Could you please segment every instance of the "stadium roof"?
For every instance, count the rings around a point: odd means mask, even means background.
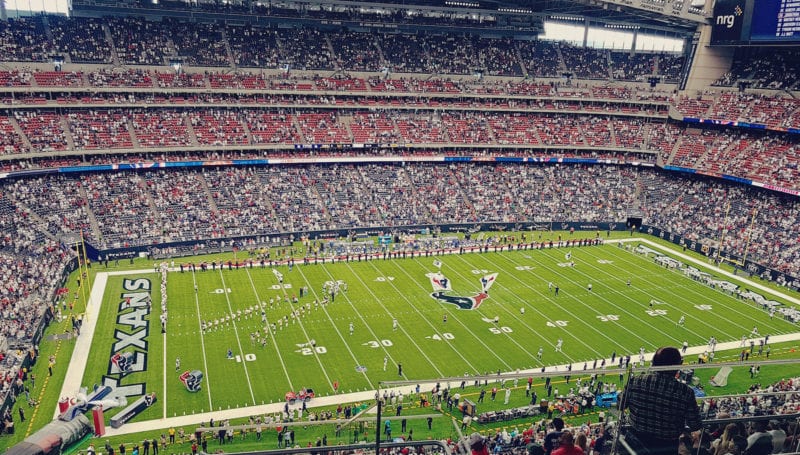
[[[73,7],[80,10],[99,9],[110,7],[116,9],[129,7],[145,13],[144,9],[197,10],[214,13],[252,13],[265,6],[289,8],[304,7],[322,7],[338,9],[359,8],[396,10],[403,9],[422,11],[440,11],[444,13],[535,17],[539,19],[574,19],[659,29],[680,34],[695,31],[697,25],[706,21],[705,13],[700,8],[693,6],[691,0],[382,0],[378,2],[339,0],[73,0]]]
[[[690,1],[671,0],[521,0],[475,0],[481,7],[493,9],[511,8],[524,9],[537,13],[556,14],[572,14],[592,18],[634,23],[646,23],[654,25],[668,25],[681,27],[694,28],[697,24],[705,21],[704,13],[701,9],[691,6]]]

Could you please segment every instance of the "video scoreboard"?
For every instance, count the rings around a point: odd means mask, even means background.
[[[800,43],[800,0],[716,0],[712,22],[712,44],[749,44],[758,45],[763,44]]]

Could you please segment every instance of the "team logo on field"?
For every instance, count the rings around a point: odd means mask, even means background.
[[[180,375],[179,379],[184,385],[188,391],[193,392],[198,392],[201,388],[201,383],[204,376],[202,372],[198,370],[188,371],[188,370]]]
[[[468,310],[472,310],[476,309],[481,305],[483,301],[489,297],[489,289],[494,283],[498,274],[492,273],[485,275],[480,278],[481,290],[482,291],[472,296],[460,296],[450,295],[447,293],[452,291],[452,286],[451,281],[440,272],[425,274],[429,279],[434,291],[430,295],[441,302],[455,305],[461,309]]]
[[[128,352],[123,353],[115,353],[111,358],[111,372],[115,374],[120,374],[124,375],[132,371],[136,360],[134,353]]]
[[[476,295],[469,297],[453,296],[447,295],[442,291],[431,293],[432,297],[445,303],[452,304],[457,306],[462,309],[469,310],[477,309],[485,299],[489,297],[489,295],[485,293],[480,293]]]

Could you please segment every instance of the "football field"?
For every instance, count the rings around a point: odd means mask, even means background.
[[[377,389],[383,381],[407,380],[411,381],[536,369],[550,365],[588,362],[617,355],[631,355],[634,362],[641,348],[650,353],[662,345],[705,345],[712,335],[720,342],[739,340],[757,327],[761,336],[797,332],[796,325],[754,303],[687,277],[681,270],[656,264],[652,255],[634,253],[632,248],[609,245],[449,255],[278,267],[202,268],[169,271],[166,275],[166,333],[161,333],[162,302],[161,275],[153,271],[130,271],[108,277],[82,384],[112,383],[132,396],[153,392],[162,400],[136,419],[143,420],[280,402],[287,392],[310,388],[318,396]],[[182,372],[200,370],[204,375],[199,392],[189,392],[179,378]],[[110,360],[113,354],[130,353],[135,361],[131,370],[123,375]],[[143,294],[149,295],[153,305],[144,305]]]

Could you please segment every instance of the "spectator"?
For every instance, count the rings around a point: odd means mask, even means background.
[[[543,447],[547,455],[549,455],[556,449],[560,447],[560,442],[564,427],[564,423],[563,419],[556,417],[551,422],[552,427],[552,431],[548,432],[545,437]]]
[[[737,450],[734,438],[739,435],[739,427],[734,423],[729,423],[725,428],[721,436],[713,441],[711,445],[713,455],[725,455],[733,451]]]
[[[690,431],[697,431],[702,427],[701,418],[693,390],[687,385],[675,380],[676,370],[656,371],[631,378],[624,391],[621,405],[623,410],[628,409],[631,427],[629,442],[633,447],[646,448],[650,454],[676,454],[678,447],[678,438],[687,426]],[[683,362],[680,353],[675,347],[661,347],[653,356],[652,363],[653,367],[666,366],[678,366]]]
[[[767,430],[767,422],[763,420],[757,420],[752,423],[752,433],[747,438],[747,446],[745,452],[746,455],[770,455],[773,451],[773,439],[771,434]]]
[[[560,434],[558,448],[552,451],[552,455],[584,455],[584,449],[575,445],[574,437],[571,431],[565,431]]]
[[[768,433],[771,435],[773,444],[773,449],[772,453],[779,453],[783,451],[785,440],[786,442],[787,434],[782,425],[779,421],[775,420],[771,420],[769,423],[769,429]]]

